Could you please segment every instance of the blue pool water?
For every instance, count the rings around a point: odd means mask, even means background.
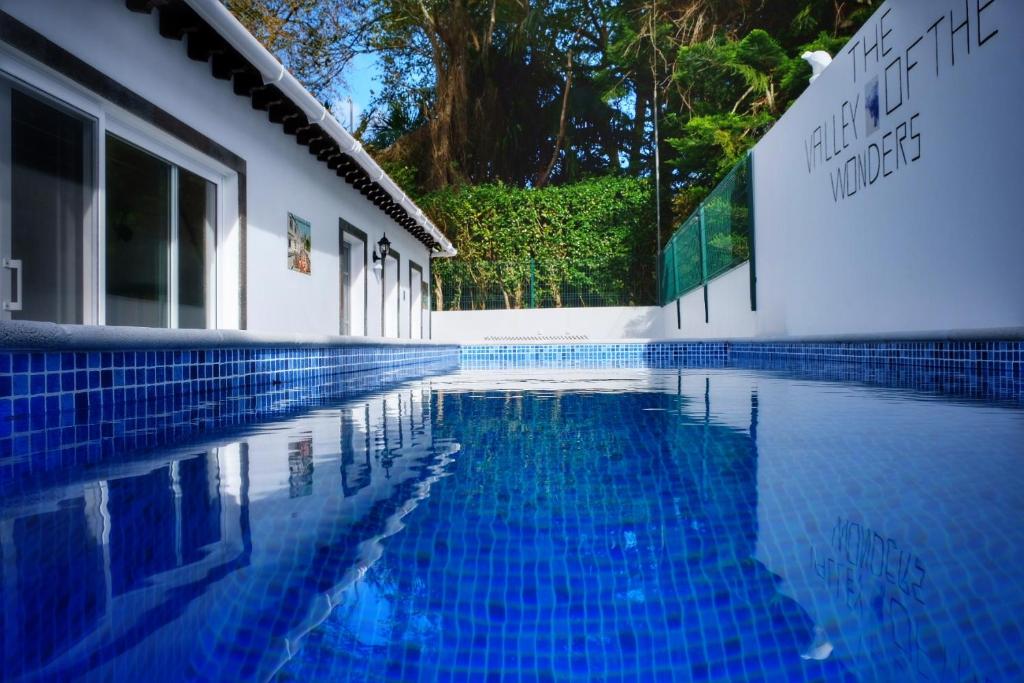
[[[927,377],[869,375],[856,382],[827,373],[735,369],[557,369],[461,370],[311,402],[293,401],[207,429],[183,429],[186,441],[68,463],[40,463],[33,473],[0,481],[0,585],[3,680],[558,681],[843,681],[1004,681],[1024,679],[1024,404],[938,389]],[[137,415],[98,421],[97,433],[145,430],[150,418]]]

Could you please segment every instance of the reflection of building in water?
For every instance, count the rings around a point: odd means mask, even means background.
[[[102,469],[61,472],[64,483],[44,486],[0,503],[0,537],[3,634],[1,679],[26,675],[61,678],[77,676],[117,680],[259,679],[267,676],[293,653],[299,638],[323,618],[346,588],[381,555],[379,540],[401,529],[401,519],[425,495],[453,447],[433,447],[428,393],[416,387],[311,413],[237,442],[201,453],[104,465]]]
[[[59,677],[69,664],[89,658],[97,666],[140,643],[154,627],[182,619],[188,604],[181,596],[201,594],[209,583],[248,563],[250,543],[244,484],[237,475],[245,470],[244,449],[234,445],[199,454],[190,454],[159,464],[148,462],[130,463],[99,480],[59,485],[27,500],[23,507],[5,507],[0,525],[0,549],[3,555],[4,634],[4,678],[30,672]]]
[[[726,679],[715,671],[725,661],[760,660],[777,662],[776,679],[785,680],[789,669],[816,672],[826,678],[844,673],[833,663],[803,661],[817,629],[803,607],[778,591],[780,579],[754,558],[757,539],[757,396],[749,396],[750,428],[738,429],[717,424],[708,405],[696,415],[680,411],[680,397],[648,392],[608,394],[459,388],[436,394],[434,433],[466,444],[453,473],[436,484],[435,493],[418,507],[405,530],[388,541],[388,551],[344,597],[324,626],[315,631],[285,670],[293,681],[317,676],[345,680],[384,678],[384,672],[401,671],[411,679],[453,676],[485,650],[495,662],[509,656],[550,663],[551,671],[572,671],[591,678],[659,679],[648,666],[661,666],[661,677]]]
[[[312,495],[313,491],[313,457],[312,436],[301,436],[298,441],[290,442],[288,446],[289,486],[289,493],[291,498]]]

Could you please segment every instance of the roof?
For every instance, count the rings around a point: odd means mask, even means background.
[[[456,251],[450,242],[419,208],[316,98],[241,24],[219,0],[124,0],[129,10],[145,13],[158,12],[160,34],[166,38],[186,41],[188,58],[210,63],[212,77],[231,82],[235,94],[250,99],[253,108],[267,112],[270,123],[281,125],[284,134],[292,136],[331,171],[363,195],[386,215],[439,256],[454,256]]]

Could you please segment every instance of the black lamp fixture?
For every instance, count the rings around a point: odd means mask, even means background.
[[[377,244],[377,250],[374,251],[373,256],[373,261],[376,265],[377,262],[383,262],[388,256],[390,252],[390,242],[387,238],[385,233]]]

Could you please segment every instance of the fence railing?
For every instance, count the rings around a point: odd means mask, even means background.
[[[458,268],[458,272],[446,272],[440,276],[441,286],[440,291],[434,290],[432,299],[435,311],[484,310],[530,308],[597,307],[651,304],[651,287],[646,288],[648,301],[643,301],[644,296],[625,264],[621,268],[585,267],[575,264],[569,269],[564,262],[548,262],[528,257],[519,261],[495,262],[453,262],[444,264],[451,270]]]
[[[661,282],[660,301],[663,306],[701,286],[722,273],[752,258],[753,240],[752,155],[748,154],[721,182],[670,238],[661,254]]]

